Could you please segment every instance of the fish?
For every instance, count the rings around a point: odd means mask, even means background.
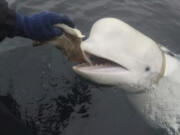
[[[76,63],[80,63],[84,62],[84,60],[83,51],[82,51],[80,46],[81,46],[82,39],[85,37],[81,32],[81,31],[76,28],[72,28],[64,24],[57,24],[54,26],[62,29],[64,33],[60,36],[53,38],[49,40],[43,41],[34,41],[33,43],[33,47],[36,47],[44,45],[51,44],[59,50],[67,57],[68,61]]]

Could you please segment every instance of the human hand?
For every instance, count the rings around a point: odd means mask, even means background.
[[[36,40],[41,41],[47,40],[57,36],[59,36],[64,33],[63,32],[62,29],[56,27],[53,25],[60,23],[65,24],[69,26],[74,28],[74,24],[66,15],[62,14],[56,14],[52,12],[45,11],[40,13],[39,13],[32,16],[23,16],[23,17],[17,13],[16,16],[16,25],[15,32],[14,36],[20,36],[32,39],[32,40]]]

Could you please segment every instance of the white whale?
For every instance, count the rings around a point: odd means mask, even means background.
[[[90,35],[88,39],[82,42],[81,48],[88,63],[77,65],[73,67],[74,71],[81,76],[94,82],[99,84],[116,86],[117,88],[122,89],[126,91],[129,99],[138,111],[145,119],[150,125],[156,128],[162,128],[166,130],[170,135],[180,135],[180,63],[178,59],[174,56],[172,56],[168,49],[159,45],[151,39],[143,34],[139,32],[127,24],[117,19],[113,18],[105,18],[96,22],[93,26],[91,30]]]

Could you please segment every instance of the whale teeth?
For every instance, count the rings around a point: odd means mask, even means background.
[[[82,52],[83,56],[86,62],[92,66],[93,64],[89,58],[83,50]]]
[[[94,55],[88,52],[84,51],[82,51],[82,52],[84,59],[87,63],[88,64],[90,64],[87,66],[93,67],[97,67],[101,68],[108,67],[117,67],[122,66],[110,60],[97,56]]]

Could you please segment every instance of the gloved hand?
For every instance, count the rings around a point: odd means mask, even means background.
[[[63,32],[60,28],[55,27],[54,24],[61,23],[65,24],[71,27],[74,27],[74,25],[72,21],[66,16],[63,14],[56,14],[52,12],[45,11],[40,13],[29,17],[30,16],[21,16],[20,14],[16,13],[16,25],[15,29],[14,36],[20,36],[32,39],[32,40],[36,40],[41,41],[47,40],[56,36],[60,36]]]

